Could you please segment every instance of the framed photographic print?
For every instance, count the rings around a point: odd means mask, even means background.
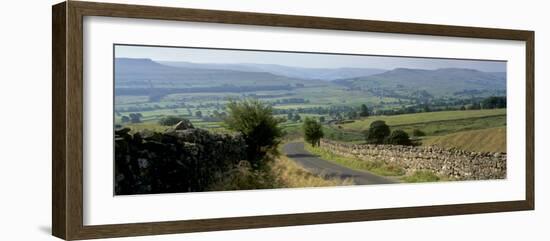
[[[68,1],[53,6],[53,229],[53,235],[69,240],[361,221],[525,210],[534,210],[534,32],[530,31],[238,12]]]

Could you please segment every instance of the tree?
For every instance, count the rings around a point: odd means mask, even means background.
[[[364,104],[362,104],[360,108],[360,111],[359,116],[362,117],[368,117],[369,115],[369,111],[366,105]]]
[[[123,116],[122,115],[121,120],[123,123],[127,123],[130,122],[130,118],[127,116]]]
[[[477,110],[481,109],[481,106],[479,102],[475,102],[477,103],[473,103],[470,109],[473,110]]]
[[[390,135],[390,128],[384,121],[378,120],[371,123],[368,130],[365,133],[365,138],[367,143],[374,144],[382,144],[384,143],[384,139]]]
[[[324,123],[326,119],[325,120],[325,116],[321,116],[320,118],[319,116],[319,122]]]
[[[200,110],[195,112],[195,116],[198,118],[202,118],[202,113]]]
[[[419,137],[427,135],[422,131],[418,129],[414,129],[412,134],[414,135],[412,136]]]
[[[398,145],[412,145],[412,141],[410,140],[409,136],[405,131],[401,130],[395,130],[384,140],[385,144]]]
[[[506,97],[504,97],[492,96],[487,98],[482,101],[482,105],[483,109],[505,108],[506,108]]]
[[[301,120],[301,116],[297,113],[296,113],[293,118],[294,121],[297,122]]]
[[[289,112],[287,115],[287,119],[288,121],[292,121],[293,120],[293,116],[292,112]]]
[[[343,120],[343,118],[341,114],[339,113],[341,112],[336,112],[334,118],[339,121]]]
[[[129,116],[131,123],[140,123],[141,121],[142,114],[140,113],[130,113]]]
[[[428,106],[427,104],[423,106],[423,112],[431,112],[431,107],[430,109],[429,104]]]
[[[265,164],[264,159],[268,153],[277,154],[277,147],[280,142],[280,138],[283,136],[283,132],[279,125],[283,121],[273,116],[273,110],[270,105],[263,103],[256,99],[249,99],[240,101],[232,100],[227,104],[228,114],[224,121],[228,129],[238,132],[242,135],[247,145],[247,158],[253,168],[258,169],[262,168]]]
[[[317,146],[320,144],[320,140],[324,135],[324,134],[322,130],[322,125],[314,119],[309,117],[306,117],[303,124],[304,138],[305,140],[313,146]]]
[[[162,118],[157,122],[161,125],[166,126],[171,126],[175,125],[181,121],[183,120],[183,118],[175,116],[167,116]]]
[[[348,119],[352,120],[357,118],[358,114],[357,116],[357,112],[353,111],[349,111],[351,112],[348,112]]]

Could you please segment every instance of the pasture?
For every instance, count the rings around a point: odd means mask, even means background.
[[[435,145],[447,148],[456,148],[470,151],[487,152],[506,152],[506,126],[501,127],[477,130],[460,132],[442,136],[438,136],[427,138],[421,142],[424,145]]]
[[[229,99],[256,98],[263,102],[271,104],[275,112],[275,116],[284,120],[281,124],[286,134],[286,139],[298,138],[302,135],[301,126],[303,120],[307,117],[312,117],[318,120],[322,118],[326,120],[323,124],[324,138],[343,142],[364,143],[364,132],[374,120],[383,120],[393,130],[401,129],[413,137],[413,130],[421,130],[427,136],[418,138],[424,145],[435,144],[447,147],[465,148],[469,150],[505,151],[505,140],[498,143],[495,139],[488,142],[484,139],[479,139],[484,135],[480,134],[467,133],[463,135],[457,133],[503,127],[506,126],[506,109],[458,110],[427,112],[393,115],[374,115],[356,118],[348,123],[334,124],[335,116],[325,112],[333,108],[338,108],[339,115],[346,119],[349,108],[357,110],[361,104],[366,104],[371,109],[388,109],[403,108],[408,102],[404,100],[388,97],[373,96],[361,91],[348,89],[328,83],[324,85],[316,85],[288,90],[265,90],[239,93],[229,92],[210,93],[206,92],[169,94],[158,100],[153,100],[146,96],[115,96],[115,123],[129,127],[134,131],[148,130],[157,131],[164,131],[171,128],[157,124],[160,119],[167,116],[176,116],[189,119],[195,127],[207,129],[217,132],[228,132],[224,125],[220,114],[226,114],[225,105]],[[140,123],[123,122],[122,117],[132,113],[141,113]],[[294,115],[299,114],[300,120],[288,119],[287,113]],[[502,135],[497,135],[493,138],[501,138]]]
[[[474,110],[452,111],[445,111],[431,112],[408,114],[385,116],[374,116],[359,120],[352,123],[343,124],[341,125],[344,130],[362,131],[368,129],[370,124],[374,121],[379,120],[385,121],[388,126],[405,126],[418,125],[424,123],[431,123],[449,121],[457,121],[470,119],[494,117],[506,117],[506,109],[485,109],[483,110]]]
[[[447,148],[457,148],[471,151],[494,152],[506,152],[506,109],[489,109],[487,110],[448,111],[408,114],[389,116],[373,116],[345,124],[324,126],[325,137],[333,140],[360,144],[364,142],[364,135],[361,133],[369,128],[370,123],[377,120],[384,120],[392,130],[400,129],[413,136],[413,130],[420,130],[427,136],[419,137],[413,137],[420,141],[422,145],[436,145]]]

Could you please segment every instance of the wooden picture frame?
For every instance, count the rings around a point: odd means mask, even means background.
[[[190,9],[71,1],[67,1],[53,6],[52,24],[53,28],[52,55],[53,104],[52,195],[52,231],[54,236],[68,240],[120,237],[127,236],[150,235],[256,228],[379,220],[513,211],[534,210],[534,32],[530,31],[393,22],[255,13]],[[102,16],[120,18],[133,18],[269,26],[390,33],[524,41],[526,61],[526,113],[525,200],[520,200],[484,203],[426,206],[345,211],[308,213],[176,221],[88,226],[83,224],[83,58],[83,16]]]

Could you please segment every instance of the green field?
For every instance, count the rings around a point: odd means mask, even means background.
[[[507,75],[505,62],[488,63],[471,60],[458,60],[418,59],[387,61],[394,57],[384,56],[382,68],[374,68],[377,64],[376,56],[355,56],[282,52],[272,55],[274,51],[243,51],[223,49],[180,48],[166,47],[174,59],[157,60],[152,47],[136,52],[142,57],[126,57],[128,50],[144,46],[115,46],[114,71],[114,100],[115,174],[117,182],[126,187],[119,189],[130,194],[162,190],[169,192],[244,190],[269,188],[353,185],[358,173],[343,170],[310,157],[314,155],[338,165],[357,170],[367,171],[400,182],[431,182],[453,180],[435,173],[443,173],[425,165],[414,166],[408,164],[416,157],[392,155],[382,151],[374,158],[364,158],[369,155],[345,155],[319,144],[329,140],[345,143],[383,145],[409,145],[392,150],[409,151],[420,145],[484,152],[506,152],[506,91]],[[295,153],[284,144],[297,141],[310,143]],[[386,125],[379,123],[369,130],[373,121],[384,121]],[[313,172],[306,162],[323,171]],[[432,155],[444,155],[436,151],[428,157],[437,161]],[[355,146],[353,150],[343,150],[357,154]],[[303,161],[297,160],[301,156],[307,156]],[[236,135],[219,135],[219,133],[230,133]],[[450,158],[444,154],[445,163]],[[390,146],[377,146],[382,149]]]
[[[486,129],[460,132],[447,135],[428,138],[421,143],[424,145],[435,145],[447,148],[452,148],[452,147],[470,151],[493,152],[506,152],[506,126],[502,127],[492,128]]]
[[[364,143],[364,136],[363,131],[368,129],[370,123],[376,120],[384,120],[392,130],[400,129],[405,131],[412,136],[413,130],[420,130],[427,135],[420,140],[423,145],[436,145],[444,147],[452,147],[474,151],[481,151],[506,152],[505,128],[506,124],[506,109],[491,109],[487,110],[446,111],[384,116],[372,116],[344,124],[322,125],[325,138],[343,142]],[[142,123],[126,123],[125,126],[129,127],[134,131],[148,130],[159,131],[165,131],[171,127],[158,125],[158,120],[165,116],[174,115],[174,110],[154,110],[142,112]],[[192,121],[195,126],[219,132],[226,132],[222,121],[207,121],[193,116],[179,115]],[[301,137],[301,121],[287,121],[281,124],[290,139]],[[310,117],[318,118],[322,115],[301,113],[301,118]],[[216,110],[201,109],[206,113]],[[282,119],[286,115],[277,115]],[[186,110],[182,110],[175,113],[182,112]]]
[[[171,128],[157,124],[160,119],[167,116],[176,116],[190,120],[195,127],[207,129],[218,132],[228,132],[224,127],[222,118],[218,114],[226,114],[225,104],[231,99],[256,98],[263,102],[271,105],[277,117],[283,119],[287,119],[287,114],[300,115],[301,120],[286,120],[280,125],[287,134],[286,139],[294,139],[302,136],[302,121],[307,117],[312,117],[318,120],[322,117],[325,121],[323,125],[324,137],[332,140],[355,143],[364,143],[364,132],[374,120],[383,120],[393,130],[402,129],[411,136],[414,130],[419,130],[425,133],[426,137],[416,138],[425,144],[434,144],[445,146],[472,149],[464,144],[466,137],[451,136],[443,138],[445,136],[470,131],[502,127],[506,126],[506,109],[458,110],[461,104],[451,104],[451,110],[447,111],[422,112],[409,114],[383,115],[375,114],[385,110],[401,110],[414,106],[418,107],[419,100],[371,95],[368,91],[357,89],[351,89],[328,82],[287,90],[262,90],[238,93],[232,92],[215,92],[181,93],[169,94],[155,101],[147,96],[139,96],[123,95],[115,97],[115,123],[128,127],[135,131],[147,130],[164,131]],[[472,136],[472,145],[479,146],[481,150],[505,150],[505,144],[492,142],[488,144],[478,142],[477,136]],[[372,114],[368,117],[349,117],[349,110],[358,111],[362,104],[367,105]],[[121,117],[127,117],[133,113],[142,114],[139,123],[123,122]],[[338,120],[347,120],[351,123],[339,124],[333,124]],[[444,101],[449,97],[443,97],[438,102]],[[338,116],[332,113],[335,108]],[[437,140],[433,137],[442,137]]]
[[[402,106],[396,98],[367,95],[364,91],[350,90],[344,87],[327,82],[321,84],[288,90],[267,90],[236,93],[232,92],[216,92],[182,93],[169,94],[158,100],[152,100],[148,96],[120,95],[115,97],[115,123],[122,124],[122,117],[134,113],[139,113],[143,116],[140,121],[150,123],[155,122],[166,116],[178,116],[189,119],[197,126],[204,122],[203,117],[208,117],[225,112],[225,104],[231,99],[255,98],[272,105],[274,110],[298,113],[303,117],[309,116],[320,117],[321,114],[304,111],[305,109],[343,107],[350,108],[357,108],[362,104],[383,109],[398,108]],[[293,99],[302,99],[304,102],[284,102]],[[332,119],[325,112],[324,117],[328,120]],[[202,113],[202,118],[196,115],[198,111]],[[276,116],[286,117],[286,113]]]
[[[429,124],[437,122],[452,121],[459,121],[469,119],[475,119],[493,117],[504,117],[505,122],[506,109],[488,109],[486,110],[476,110],[454,111],[446,111],[432,112],[386,116],[373,116],[347,124],[343,124],[341,125],[344,130],[349,130],[360,131],[368,129],[370,124],[374,121],[379,120],[384,120],[388,126],[408,126],[424,124]]]
[[[447,148],[452,147],[472,151],[497,152],[506,152],[506,109],[490,109],[488,110],[448,111],[397,115],[393,116],[371,116],[365,119],[357,120],[352,123],[341,124],[337,125],[325,126],[324,130],[326,138],[338,141],[356,143],[360,144],[364,142],[364,136],[362,132],[369,128],[370,123],[377,120],[383,120],[389,125],[392,130],[400,129],[406,131],[411,137],[414,130],[419,130],[425,133],[427,136],[417,137],[422,145],[436,145]]]

